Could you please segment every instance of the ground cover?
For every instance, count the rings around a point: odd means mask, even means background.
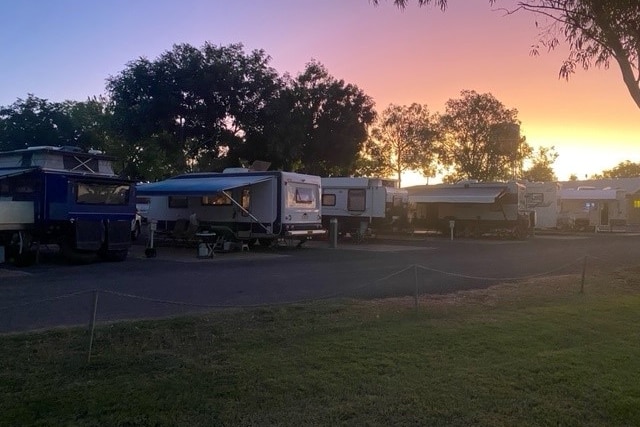
[[[627,269],[604,275],[594,274],[580,293],[580,277],[574,275],[525,281],[447,295],[421,297],[416,311],[413,297],[361,301],[343,300],[291,306],[217,311],[203,316],[97,325],[90,363],[87,359],[88,332],[80,328],[0,336],[0,425],[120,425],[125,426],[190,425],[531,425],[640,425],[640,290],[639,269]]]

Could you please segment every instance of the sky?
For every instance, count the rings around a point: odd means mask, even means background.
[[[487,0],[450,0],[448,11],[413,5],[401,12],[388,0],[375,7],[367,0],[137,0],[24,0],[4,3],[0,17],[0,106],[10,105],[29,94],[55,102],[67,100],[81,101],[105,93],[105,80],[125,69],[127,63],[141,57],[153,59],[181,42],[200,47],[207,41],[220,46],[241,42],[247,51],[262,49],[273,58],[270,65],[282,74],[298,75],[312,59],[324,64],[332,76],[357,86],[374,99],[379,113],[390,104],[408,105],[414,102],[428,105],[430,112],[444,112],[446,100],[459,98],[462,90],[490,93],[508,108],[518,109],[522,133],[532,147],[554,147],[559,156],[553,167],[560,181],[575,175],[580,179],[613,167],[625,160],[640,163],[640,111],[630,97],[615,61],[606,69],[579,70],[568,82],[557,77],[560,65],[567,52],[566,46],[533,57],[529,53],[538,36],[534,15],[523,13],[508,15],[495,8],[512,6],[515,0],[499,0],[492,8]],[[424,184],[427,179],[411,173],[403,179],[403,185]]]

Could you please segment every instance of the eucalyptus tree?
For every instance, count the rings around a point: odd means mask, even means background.
[[[531,53],[537,55],[541,49],[554,50],[562,41],[570,47],[568,55],[561,65],[559,75],[566,79],[579,68],[588,69],[595,66],[608,68],[612,59],[616,62],[621,72],[623,81],[634,102],[640,109],[640,3],[636,0],[533,0],[510,2],[510,9],[503,9],[509,14],[520,12],[529,12],[536,16],[536,26],[541,29],[539,41],[534,45]],[[433,5],[443,10],[447,8],[447,0],[415,0],[419,6]],[[411,0],[392,0],[399,7],[404,9]],[[502,0],[489,0],[489,3],[499,5]],[[378,4],[380,0],[371,0],[373,4]]]
[[[426,105],[414,103],[408,106],[402,106],[390,104],[382,113],[371,132],[371,138],[367,146],[367,150],[363,155],[363,166],[371,168],[369,172],[374,171],[383,176],[390,176],[395,175],[400,185],[402,173],[409,171],[417,171],[427,175],[432,175],[436,158],[436,144],[438,132],[438,121],[437,116],[431,113]]]
[[[524,158],[531,156],[531,148],[520,135],[516,109],[508,109],[491,94],[482,94],[469,90],[462,90],[460,98],[448,100],[445,105],[445,113],[441,116],[440,123],[441,132],[439,150],[440,161],[449,172],[445,178],[446,182],[455,182],[461,180],[471,180],[488,181],[518,178]]]
[[[555,147],[544,147],[542,146],[533,151],[531,158],[531,166],[522,172],[522,179],[534,182],[550,182],[557,181],[557,178],[553,169],[553,164],[559,155],[555,150]]]

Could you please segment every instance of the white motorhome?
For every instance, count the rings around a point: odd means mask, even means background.
[[[331,219],[336,218],[338,222],[339,233],[357,233],[364,234],[368,229],[381,230],[389,230],[398,229],[407,219],[408,193],[406,189],[397,188],[397,181],[362,177],[322,177],[322,217],[324,226],[328,227]]]
[[[313,236],[326,234],[321,222],[320,196],[321,192],[321,180],[318,176],[278,171],[251,172],[246,169],[235,168],[226,170],[222,173],[196,173],[181,175],[160,182],[138,185],[136,194],[150,198],[146,218],[160,230],[169,230],[178,220],[196,217],[201,225],[222,228],[233,234],[233,238],[239,241],[253,242],[257,239],[263,244],[267,245],[280,238],[288,238],[302,242]]]
[[[445,184],[409,187],[410,211],[414,228],[440,231],[448,235],[451,230],[457,235],[479,236],[486,233],[510,234],[519,238],[524,238],[530,235],[533,224],[533,212],[526,209],[525,196],[525,186],[515,181],[505,182],[487,182],[465,181],[454,184]]]

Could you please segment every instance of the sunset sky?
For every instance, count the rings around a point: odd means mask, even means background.
[[[4,2],[0,19],[0,106],[9,105],[30,93],[51,101],[82,100],[104,93],[105,79],[123,70],[127,62],[143,56],[153,59],[177,43],[188,43],[199,47],[206,41],[219,45],[242,42],[247,50],[262,49],[273,58],[271,64],[279,73],[298,74],[311,59],[322,62],[333,76],[356,85],[375,100],[377,110],[381,111],[391,103],[403,105],[415,102],[427,104],[432,112],[444,112],[444,103],[466,89],[492,94],[507,107],[518,109],[522,132],[532,146],[554,146],[560,155],[553,168],[561,181],[574,174],[581,178],[613,167],[623,160],[640,161],[640,111],[627,92],[616,63],[606,70],[579,71],[567,82],[558,78],[558,69],[566,51],[565,47],[534,58],[528,54],[538,32],[531,14],[509,15],[491,9],[488,0],[449,0],[450,7],[444,14],[437,9],[410,7],[401,12],[388,1],[375,8],[368,0],[214,0],[118,0],[102,1],[68,0]],[[509,7],[513,0],[498,0],[496,7]],[[404,184],[424,183],[425,179],[413,177]]]

